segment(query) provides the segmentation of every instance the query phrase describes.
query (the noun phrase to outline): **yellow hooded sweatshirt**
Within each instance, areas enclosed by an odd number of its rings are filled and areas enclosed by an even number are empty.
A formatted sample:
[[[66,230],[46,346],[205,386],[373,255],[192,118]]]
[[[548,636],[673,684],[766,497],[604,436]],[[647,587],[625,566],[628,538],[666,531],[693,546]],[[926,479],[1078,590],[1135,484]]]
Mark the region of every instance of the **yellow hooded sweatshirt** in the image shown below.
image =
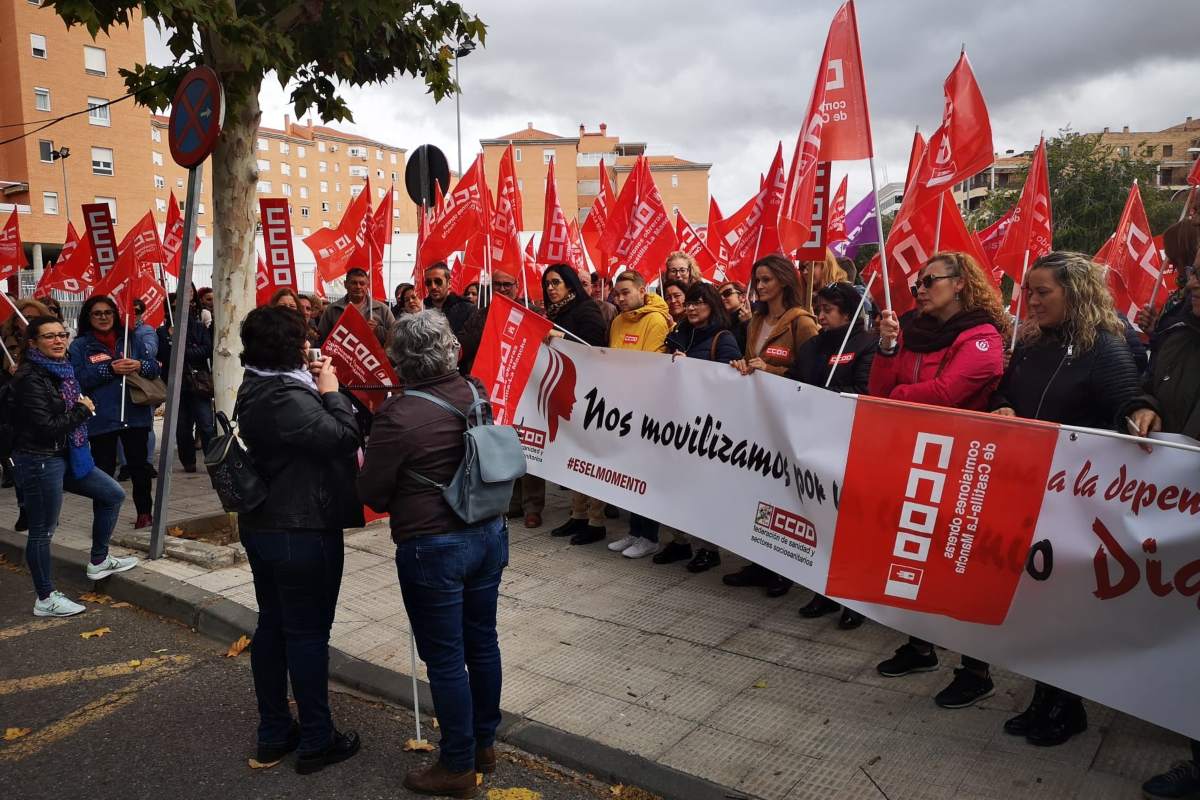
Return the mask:
[[[665,301],[658,294],[647,293],[644,305],[638,309],[618,314],[611,323],[609,340],[611,348],[643,351],[648,352],[666,352],[665,339],[673,324]]]

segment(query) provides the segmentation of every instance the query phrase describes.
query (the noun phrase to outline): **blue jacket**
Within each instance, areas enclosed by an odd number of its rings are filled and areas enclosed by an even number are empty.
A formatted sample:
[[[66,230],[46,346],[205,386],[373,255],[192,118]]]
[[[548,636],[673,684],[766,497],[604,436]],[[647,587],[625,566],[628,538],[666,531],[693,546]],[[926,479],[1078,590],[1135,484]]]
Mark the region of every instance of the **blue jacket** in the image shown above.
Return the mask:
[[[695,330],[686,320],[668,334],[666,342],[669,354],[681,352],[689,358],[715,361],[725,363],[742,358],[743,354],[738,344],[736,335],[726,329],[711,324]],[[714,337],[719,334],[720,338],[716,342],[714,359]]]
[[[120,423],[122,396],[122,379],[111,370],[111,360],[123,357],[123,335],[118,333],[115,354],[107,348],[89,331],[77,337],[70,345],[69,356],[83,393],[92,398],[96,406],[96,413],[88,422],[88,435],[94,436],[126,428],[150,428],[153,420],[153,408],[135,405],[125,396],[125,424]],[[130,357],[141,361],[140,375],[147,378],[159,377],[160,372],[157,360],[157,336],[153,328],[140,322],[129,334]]]

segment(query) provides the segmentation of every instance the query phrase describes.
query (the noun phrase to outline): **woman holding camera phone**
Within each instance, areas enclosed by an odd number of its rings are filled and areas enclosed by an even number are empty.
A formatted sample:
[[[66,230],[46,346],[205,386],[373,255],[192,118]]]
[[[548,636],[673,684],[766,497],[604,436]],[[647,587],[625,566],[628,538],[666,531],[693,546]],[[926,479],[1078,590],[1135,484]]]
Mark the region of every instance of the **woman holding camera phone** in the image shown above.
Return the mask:
[[[248,315],[241,328],[245,376],[238,393],[235,418],[255,469],[270,489],[265,503],[239,517],[240,534],[253,574],[259,617],[250,655],[260,716],[257,761],[264,763],[276,762],[298,749],[297,772],[305,775],[354,756],[361,745],[357,734],[335,729],[328,706],[328,641],[339,594],[343,563],[343,529],[365,524],[354,483],[362,438],[350,400],[339,392],[338,378],[329,358],[310,348],[305,320],[293,310],[279,306],[257,308]],[[299,714],[299,724],[291,718],[287,693],[289,675]]]

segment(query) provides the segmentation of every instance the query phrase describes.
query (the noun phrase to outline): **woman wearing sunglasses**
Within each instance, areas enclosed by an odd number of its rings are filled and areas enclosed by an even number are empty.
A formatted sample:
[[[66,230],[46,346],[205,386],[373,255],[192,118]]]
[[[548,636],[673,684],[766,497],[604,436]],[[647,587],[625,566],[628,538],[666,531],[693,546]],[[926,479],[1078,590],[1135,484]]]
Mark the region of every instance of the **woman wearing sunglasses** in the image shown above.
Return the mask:
[[[730,330],[735,336],[738,348],[741,352],[745,352],[746,339],[749,323],[752,317],[752,309],[747,294],[746,287],[738,282],[728,282],[720,286],[719,295],[730,320]]]
[[[940,252],[926,262],[912,287],[917,309],[901,321],[891,309],[881,312],[878,353],[873,363],[869,383],[870,395],[891,399],[960,409],[985,410],[1003,372],[1004,343],[1011,325],[997,292],[987,275],[971,257],[957,252]],[[952,683],[934,698],[942,708],[964,708],[994,693],[994,686],[986,663],[965,655]],[[893,657],[877,665],[878,672],[887,678],[937,670],[938,658],[931,643],[912,637]]]
[[[564,337],[564,330],[591,346],[604,347],[608,345],[608,326],[604,320],[599,303],[593,300],[575,270],[566,264],[556,264],[548,267],[543,274],[541,281],[547,316],[555,325],[547,337],[547,344],[551,339]],[[604,502],[572,490],[571,516],[565,523],[553,529],[550,534],[557,537],[570,536],[570,544],[582,545],[604,540],[606,536]]]

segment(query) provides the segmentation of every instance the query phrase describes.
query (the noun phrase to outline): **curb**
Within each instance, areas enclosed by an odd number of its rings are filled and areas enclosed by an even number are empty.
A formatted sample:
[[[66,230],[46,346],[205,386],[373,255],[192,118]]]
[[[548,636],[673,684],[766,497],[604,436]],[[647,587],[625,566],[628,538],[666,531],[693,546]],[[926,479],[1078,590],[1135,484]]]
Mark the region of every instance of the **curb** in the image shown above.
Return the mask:
[[[641,788],[668,800],[724,800],[748,797],[744,794],[639,756],[505,711],[497,735],[500,741],[612,784],[625,784]],[[223,642],[231,642],[243,635],[252,636],[257,624],[257,612],[211,592],[148,570],[134,570],[112,576],[94,584],[112,597],[182,623],[200,633]],[[359,691],[413,709],[412,678],[329,647],[330,678]],[[81,570],[86,561],[86,552],[51,543],[51,558],[57,571]],[[0,554],[17,563],[23,563],[26,536],[0,527]],[[417,692],[423,709],[434,708],[428,682],[417,680]]]

